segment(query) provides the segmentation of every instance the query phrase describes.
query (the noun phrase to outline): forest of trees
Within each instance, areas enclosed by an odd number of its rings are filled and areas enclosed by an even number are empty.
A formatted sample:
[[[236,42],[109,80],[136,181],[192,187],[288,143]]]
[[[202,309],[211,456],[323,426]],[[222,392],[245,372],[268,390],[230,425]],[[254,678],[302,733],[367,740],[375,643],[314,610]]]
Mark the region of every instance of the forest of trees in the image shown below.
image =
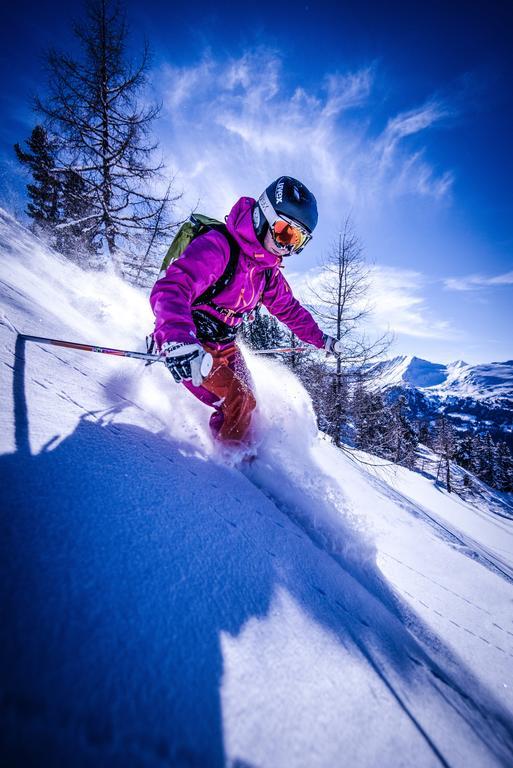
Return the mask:
[[[454,474],[454,464],[468,471],[463,476],[464,489],[472,490],[472,475],[491,487],[504,492],[513,492],[513,456],[507,444],[502,441],[495,442],[486,428],[457,430],[443,414],[429,422],[415,420],[408,416],[404,394],[391,398],[366,376],[366,365],[356,366],[343,360],[339,364],[322,359],[317,353],[307,350],[296,354],[276,355],[284,364],[293,369],[311,396],[319,428],[331,437],[335,444],[346,450],[359,449],[375,455],[389,462],[413,469],[422,469],[418,451],[419,444],[427,445],[438,456],[437,481],[451,492],[457,489]],[[301,343],[274,318],[260,309],[253,323],[246,323],[243,334],[246,344],[256,349],[272,349],[282,346],[302,348]]]

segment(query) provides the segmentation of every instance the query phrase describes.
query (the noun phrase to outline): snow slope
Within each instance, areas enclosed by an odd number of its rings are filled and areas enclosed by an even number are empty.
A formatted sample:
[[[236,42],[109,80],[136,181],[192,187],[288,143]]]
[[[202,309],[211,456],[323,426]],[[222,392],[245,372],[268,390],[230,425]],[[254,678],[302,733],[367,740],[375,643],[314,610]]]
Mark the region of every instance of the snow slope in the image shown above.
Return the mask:
[[[389,467],[366,455],[362,463],[334,449],[317,431],[309,398],[294,377],[276,361],[249,359],[259,401],[260,458],[243,472],[217,453],[208,435],[208,411],[174,383],[162,366],[20,342],[15,331],[137,349],[152,320],[145,297],[110,275],[87,274],[47,250],[3,212],[0,216],[1,275],[0,356],[2,387],[0,481],[2,492],[0,551],[2,582],[0,637],[2,757],[6,765],[85,766],[465,766],[511,765],[513,761],[513,527],[506,501],[503,515],[475,508],[437,489],[428,477]]]

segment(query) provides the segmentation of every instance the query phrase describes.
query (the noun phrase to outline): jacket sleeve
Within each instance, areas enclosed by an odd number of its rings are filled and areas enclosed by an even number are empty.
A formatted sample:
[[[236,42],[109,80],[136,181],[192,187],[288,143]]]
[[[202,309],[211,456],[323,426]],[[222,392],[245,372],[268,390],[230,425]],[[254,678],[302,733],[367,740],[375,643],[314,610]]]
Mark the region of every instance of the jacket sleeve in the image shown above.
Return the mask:
[[[324,347],[323,333],[308,310],[306,310],[294,296],[288,283],[278,269],[274,269],[272,276],[262,296],[263,303],[271,314],[286,325],[303,341],[319,348]]]
[[[165,275],[155,283],[150,296],[150,301],[156,320],[154,337],[159,349],[165,341],[196,342],[196,331],[192,316],[192,303],[199,296],[221,276],[226,268],[230,253],[229,244],[220,232],[210,231],[193,240],[178,259],[170,264]]]

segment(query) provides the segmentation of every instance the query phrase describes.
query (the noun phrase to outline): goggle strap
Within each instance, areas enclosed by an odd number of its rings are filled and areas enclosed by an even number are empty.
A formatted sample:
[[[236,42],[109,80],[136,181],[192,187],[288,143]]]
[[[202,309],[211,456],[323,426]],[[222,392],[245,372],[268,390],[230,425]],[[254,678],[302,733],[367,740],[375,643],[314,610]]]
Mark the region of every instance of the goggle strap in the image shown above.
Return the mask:
[[[270,227],[272,227],[277,218],[277,215],[269,199],[266,191],[264,191],[260,197],[258,203]]]
[[[258,203],[272,231],[272,229],[275,223],[280,217],[276,212],[269,199],[266,191],[264,191],[258,200]],[[306,244],[310,241],[312,236],[309,232],[299,249],[302,250]]]

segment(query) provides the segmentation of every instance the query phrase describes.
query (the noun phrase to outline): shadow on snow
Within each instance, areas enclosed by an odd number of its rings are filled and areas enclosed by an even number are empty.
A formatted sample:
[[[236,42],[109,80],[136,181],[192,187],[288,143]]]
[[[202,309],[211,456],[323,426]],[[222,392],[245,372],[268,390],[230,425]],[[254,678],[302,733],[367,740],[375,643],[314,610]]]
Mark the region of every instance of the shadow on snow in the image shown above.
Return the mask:
[[[511,725],[490,697],[484,712],[425,652],[400,622],[396,598],[386,594],[378,573],[359,576],[354,563],[344,571],[344,563],[324,554],[319,542],[286,544],[282,529],[274,529],[278,557],[264,557],[254,510],[242,508],[240,520],[229,520],[225,500],[236,471],[182,455],[173,443],[138,427],[82,417],[74,432],[53,448],[31,456],[23,377],[24,349],[17,342],[14,378],[17,453],[0,458],[0,482],[4,492],[0,555],[4,576],[0,635],[4,758],[36,766],[44,752],[47,764],[99,765],[108,757],[108,766],[170,763],[176,766],[221,766],[226,763],[220,696],[223,672],[220,633],[238,634],[251,617],[266,617],[276,589],[283,586],[312,618],[328,629],[350,653],[367,661],[442,765],[447,762],[394,682],[418,680],[419,668],[440,683],[446,697],[500,760],[511,751]],[[322,596],[306,575],[292,546],[317,547],[322,572],[334,593]],[[212,508],[213,491],[202,493],[202,484],[216,482],[219,504]],[[358,596],[370,582],[380,585],[367,600]],[[373,622],[368,620],[369,599],[377,605]],[[463,670],[460,678],[469,680],[465,690],[472,691],[472,675]],[[247,482],[237,472],[238,484]]]

